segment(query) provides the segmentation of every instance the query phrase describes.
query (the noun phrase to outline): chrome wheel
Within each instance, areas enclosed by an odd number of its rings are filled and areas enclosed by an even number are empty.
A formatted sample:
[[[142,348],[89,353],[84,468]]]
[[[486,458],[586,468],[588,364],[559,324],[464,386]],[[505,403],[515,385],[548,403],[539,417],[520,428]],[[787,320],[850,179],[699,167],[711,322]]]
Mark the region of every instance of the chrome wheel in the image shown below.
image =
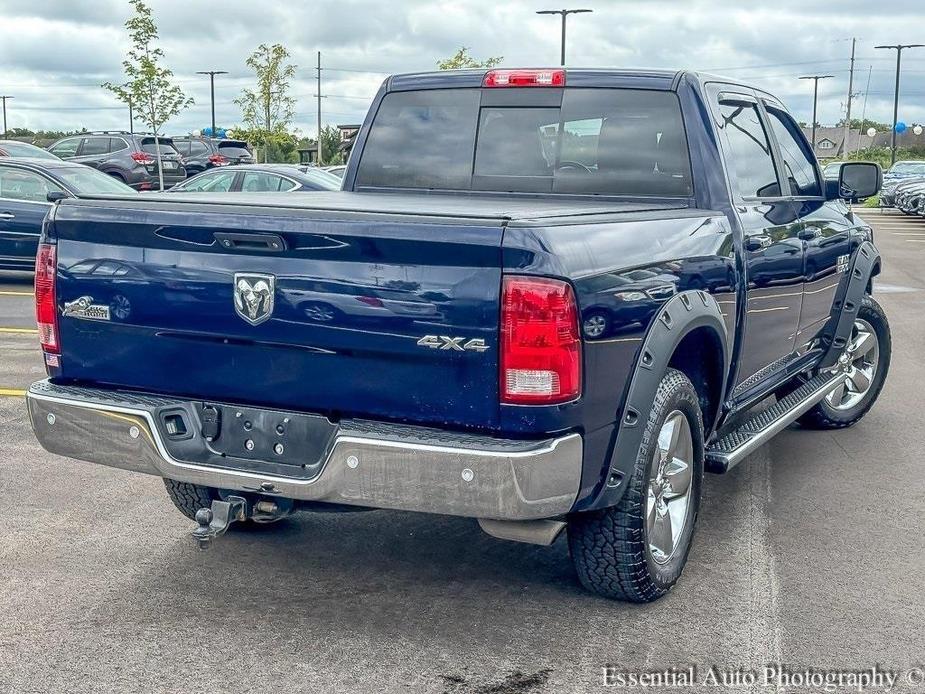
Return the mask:
[[[583,329],[586,336],[593,338],[599,337],[604,334],[607,326],[607,319],[603,316],[599,314],[595,314],[588,317],[583,323]]]
[[[855,321],[847,348],[839,360],[838,368],[847,374],[847,379],[830,394],[826,398],[826,403],[833,409],[842,411],[852,409],[860,403],[871,389],[877,371],[879,360],[879,340],[873,326],[865,320],[860,318]]]
[[[672,557],[689,520],[693,467],[694,446],[690,425],[686,416],[680,410],[674,410],[666,418],[658,434],[658,441],[651,467],[646,504],[646,527],[648,548],[653,559],[660,564],[666,563]]]

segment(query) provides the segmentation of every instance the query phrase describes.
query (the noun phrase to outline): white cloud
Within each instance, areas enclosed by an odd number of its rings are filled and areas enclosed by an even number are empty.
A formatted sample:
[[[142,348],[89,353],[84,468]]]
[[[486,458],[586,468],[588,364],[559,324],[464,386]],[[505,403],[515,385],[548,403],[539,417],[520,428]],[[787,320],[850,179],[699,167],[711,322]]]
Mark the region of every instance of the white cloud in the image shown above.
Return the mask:
[[[351,0],[316,0],[311,3],[239,0],[150,0],[160,29],[163,48],[180,84],[196,99],[196,105],[171,122],[171,132],[183,132],[206,126],[209,112],[208,80],[195,71],[220,68],[231,73],[216,80],[217,114],[223,125],[237,122],[240,113],[232,100],[250,80],[243,60],[260,42],[281,42],[289,48],[299,69],[293,92],[298,100],[296,125],[308,134],[315,132],[315,51],[322,50],[325,122],[358,122],[386,73],[434,69],[436,61],[466,44],[476,56],[504,55],[506,65],[555,65],[559,58],[559,18],[535,16],[545,0],[470,0],[462,2]],[[783,97],[799,119],[809,120],[812,104],[812,84],[796,79],[802,74],[827,73],[835,77],[820,83],[819,119],[830,124],[842,115],[847,91],[849,43],[843,39],[860,35],[855,92],[865,92],[868,66],[873,68],[866,115],[885,122],[891,119],[894,54],[872,49],[878,43],[915,42],[922,12],[919,3],[901,0],[882,12],[859,0],[844,0],[836,5],[820,0],[780,0],[772,7],[751,10],[732,0],[641,2],[587,0],[596,13],[569,18],[568,64],[595,67],[660,67],[709,69],[750,81]],[[123,23],[130,12],[126,0],[98,0],[76,3],[69,0],[0,0],[0,91],[16,96],[9,104],[9,125],[37,128],[125,128],[127,115],[118,102],[96,85],[122,79],[120,63],[127,44]],[[905,55],[900,119],[925,122],[925,51]],[[863,94],[855,103],[854,113],[860,116]]]

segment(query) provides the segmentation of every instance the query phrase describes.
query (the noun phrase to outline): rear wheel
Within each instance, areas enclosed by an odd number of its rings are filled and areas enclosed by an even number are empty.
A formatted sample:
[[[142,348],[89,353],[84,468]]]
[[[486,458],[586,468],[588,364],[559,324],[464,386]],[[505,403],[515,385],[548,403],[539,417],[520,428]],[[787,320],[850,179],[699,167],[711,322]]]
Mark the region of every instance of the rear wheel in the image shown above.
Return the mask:
[[[879,305],[871,296],[865,296],[856,318],[845,352],[841,357],[838,366],[846,371],[848,378],[844,383],[800,418],[799,422],[805,426],[818,429],[837,429],[853,425],[867,413],[876,401],[885,382],[891,360],[891,333],[887,317]]]
[[[599,511],[576,514],[569,520],[568,531],[570,553],[583,587],[606,597],[635,602],[650,602],[666,594],[680,577],[689,553],[700,503],[704,453],[702,416],[696,390],[683,373],[670,368],[659,385],[628,487],[618,505]]]

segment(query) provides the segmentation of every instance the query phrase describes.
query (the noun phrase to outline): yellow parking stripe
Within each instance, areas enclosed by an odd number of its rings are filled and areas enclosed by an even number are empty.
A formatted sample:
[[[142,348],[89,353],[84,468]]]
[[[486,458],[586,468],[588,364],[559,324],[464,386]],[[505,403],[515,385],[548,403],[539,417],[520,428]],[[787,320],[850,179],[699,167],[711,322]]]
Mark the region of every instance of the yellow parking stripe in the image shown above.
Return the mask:
[[[16,389],[0,388],[0,396],[13,397],[21,397],[25,396],[26,392],[25,390]]]
[[[0,296],[15,296],[30,297],[34,297],[34,293],[25,291],[0,291]]]
[[[22,328],[6,328],[0,327],[0,333],[19,334],[28,334],[33,335],[38,333],[38,329]]]

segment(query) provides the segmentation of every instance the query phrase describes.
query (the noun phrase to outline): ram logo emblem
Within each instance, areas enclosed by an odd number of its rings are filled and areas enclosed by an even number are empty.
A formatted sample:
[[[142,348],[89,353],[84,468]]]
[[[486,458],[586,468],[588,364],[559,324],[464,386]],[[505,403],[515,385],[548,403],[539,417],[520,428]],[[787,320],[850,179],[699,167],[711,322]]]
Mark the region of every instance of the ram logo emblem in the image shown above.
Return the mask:
[[[252,325],[258,325],[269,319],[272,315],[274,307],[275,285],[275,276],[267,274],[245,273],[235,273],[234,278],[234,305],[239,316]]]
[[[489,348],[484,339],[478,338],[472,338],[431,335],[427,335],[417,340],[417,345],[437,350],[454,351],[472,351],[481,353],[487,351]]]

